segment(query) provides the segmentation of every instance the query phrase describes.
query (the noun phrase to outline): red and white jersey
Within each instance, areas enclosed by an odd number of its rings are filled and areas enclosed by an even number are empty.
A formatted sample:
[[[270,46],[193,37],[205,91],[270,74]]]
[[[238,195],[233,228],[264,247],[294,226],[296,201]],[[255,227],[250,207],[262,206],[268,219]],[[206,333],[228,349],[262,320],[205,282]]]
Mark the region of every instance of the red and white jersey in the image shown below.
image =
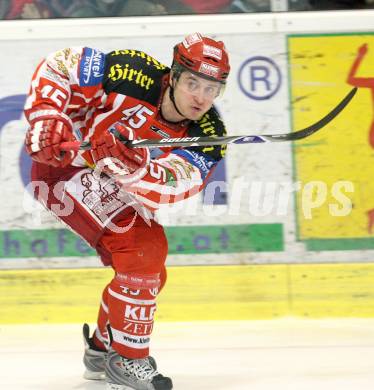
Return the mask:
[[[202,136],[225,136],[225,127],[214,106],[198,121],[184,121],[176,124],[164,120],[160,113],[160,105],[169,81],[170,69],[142,51],[132,50],[117,50],[106,54],[96,49],[84,47],[72,47],[53,53],[40,63],[33,76],[30,91],[25,106],[25,115],[31,125],[52,115],[58,115],[64,121],[71,124],[75,136],[78,140],[87,141],[101,137],[112,125],[119,122],[134,129],[137,138],[170,138]],[[139,200],[151,209],[156,209],[159,203],[172,203],[190,196],[200,191],[206,178],[225,153],[225,147],[221,146],[153,150],[149,174],[126,190],[135,194]],[[76,167],[92,166],[92,160],[89,152],[80,152],[71,164]]]

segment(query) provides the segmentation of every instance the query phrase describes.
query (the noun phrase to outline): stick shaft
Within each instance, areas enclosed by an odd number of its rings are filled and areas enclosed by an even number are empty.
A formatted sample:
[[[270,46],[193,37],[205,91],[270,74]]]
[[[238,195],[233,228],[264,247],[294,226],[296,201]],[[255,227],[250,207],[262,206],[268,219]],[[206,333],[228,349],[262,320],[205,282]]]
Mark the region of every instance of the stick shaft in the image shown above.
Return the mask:
[[[328,114],[312,125],[300,130],[291,133],[264,135],[231,136],[215,137],[191,137],[173,138],[151,139],[143,139],[131,141],[123,141],[127,146],[132,148],[153,147],[189,147],[208,146],[230,144],[237,144],[258,143],[271,142],[294,141],[308,137],[324,127],[334,119],[348,104],[356,93],[358,88],[353,88],[342,100],[338,105],[331,110]],[[61,144],[61,150],[67,151],[72,150],[89,150],[91,146],[89,142],[83,142],[76,141],[72,142],[65,142]]]

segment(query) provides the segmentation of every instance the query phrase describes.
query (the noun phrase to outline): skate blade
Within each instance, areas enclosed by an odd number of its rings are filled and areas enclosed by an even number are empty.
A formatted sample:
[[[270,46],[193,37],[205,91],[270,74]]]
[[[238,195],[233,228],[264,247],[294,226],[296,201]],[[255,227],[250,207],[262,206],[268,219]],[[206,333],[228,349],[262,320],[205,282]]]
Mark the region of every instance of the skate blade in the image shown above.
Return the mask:
[[[86,370],[83,375],[84,379],[91,380],[105,380],[106,376],[104,371],[100,372],[97,372]]]
[[[115,384],[107,382],[106,389],[107,390],[134,390],[134,388],[132,387],[128,387],[127,385],[121,384],[123,385],[117,384]]]

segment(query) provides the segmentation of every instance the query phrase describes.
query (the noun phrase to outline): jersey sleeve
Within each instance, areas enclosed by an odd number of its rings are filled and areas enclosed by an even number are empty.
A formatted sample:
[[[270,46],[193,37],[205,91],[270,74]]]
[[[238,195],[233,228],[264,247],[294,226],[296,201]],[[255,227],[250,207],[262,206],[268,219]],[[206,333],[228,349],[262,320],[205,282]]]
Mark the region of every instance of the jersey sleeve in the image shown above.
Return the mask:
[[[52,116],[56,116],[71,124],[71,120],[69,117],[69,105],[74,104],[74,106],[86,106],[99,89],[102,80],[105,58],[105,54],[97,50],[85,47],[76,47],[74,48],[67,48],[53,53],[41,62],[33,75],[30,90],[25,105],[25,113],[26,117],[31,124],[39,120]],[[74,94],[74,102],[71,101]]]
[[[156,210],[162,205],[175,203],[188,198],[200,192],[204,187],[208,178],[213,171],[218,162],[224,157],[226,148],[225,146],[213,146],[207,147],[179,148],[152,160],[150,166],[148,174],[139,181],[130,186],[128,190],[134,194],[143,204],[152,210]],[[212,108],[209,112],[205,114],[201,120],[194,123],[190,129],[189,136],[222,136],[226,134],[225,127],[215,108]]]

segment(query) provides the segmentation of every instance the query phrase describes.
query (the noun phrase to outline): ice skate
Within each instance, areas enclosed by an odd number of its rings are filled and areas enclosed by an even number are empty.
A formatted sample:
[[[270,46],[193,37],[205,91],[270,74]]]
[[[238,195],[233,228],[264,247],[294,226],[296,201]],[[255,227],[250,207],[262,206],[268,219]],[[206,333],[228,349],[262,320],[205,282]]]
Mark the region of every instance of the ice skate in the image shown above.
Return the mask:
[[[83,333],[85,349],[83,360],[86,369],[83,376],[85,379],[92,380],[105,380],[105,357],[108,352],[100,350],[93,344],[92,338],[89,337],[90,328],[88,324],[83,324]]]
[[[173,388],[171,379],[162,375],[157,371],[154,359],[150,357],[142,359],[128,359],[119,355],[115,351],[110,350],[107,355],[105,363],[105,370],[108,390],[169,390]]]

